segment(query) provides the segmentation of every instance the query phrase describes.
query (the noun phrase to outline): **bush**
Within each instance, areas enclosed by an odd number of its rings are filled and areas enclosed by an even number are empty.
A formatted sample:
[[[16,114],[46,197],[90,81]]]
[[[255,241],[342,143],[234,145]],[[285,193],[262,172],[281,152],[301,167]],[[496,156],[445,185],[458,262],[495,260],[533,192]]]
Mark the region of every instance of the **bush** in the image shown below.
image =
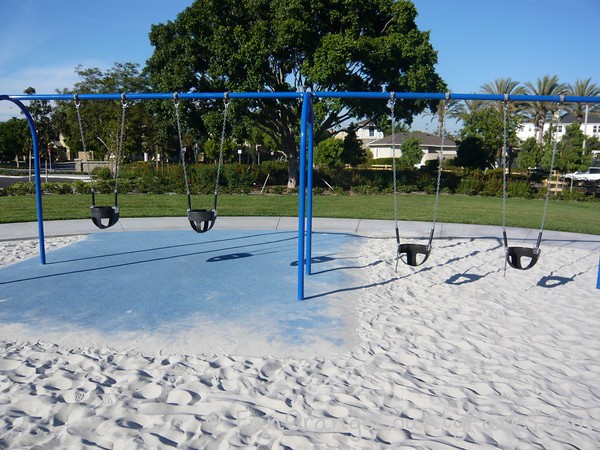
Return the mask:
[[[527,182],[517,181],[513,181],[507,184],[507,194],[509,197],[526,198],[530,198],[533,196],[531,191]]]
[[[250,169],[240,165],[231,165],[223,167],[223,178],[225,182],[227,193],[239,193],[237,194],[249,193],[252,189],[255,179],[254,175]]]
[[[381,191],[374,186],[366,184],[368,185],[360,185],[353,188],[352,191],[357,194],[377,194]]]
[[[278,185],[276,186],[272,186],[268,188],[268,192],[272,194],[279,195],[288,194],[289,192],[287,186]]]
[[[502,177],[490,176],[486,180],[481,193],[487,196],[503,196],[503,181]]]
[[[470,195],[479,195],[482,191],[485,185],[485,181],[480,171],[476,171],[472,173],[472,174],[465,178],[461,179],[457,186],[456,192],[461,194]]]
[[[105,194],[110,194],[114,192],[114,181],[110,180],[99,180],[94,183],[94,189],[96,193]]]
[[[35,184],[32,182],[18,182],[11,185],[6,188],[7,195],[30,195],[35,194]]]
[[[82,180],[74,180],[72,184],[72,188],[74,193],[79,194],[90,194],[91,192],[91,184]]]
[[[574,189],[570,191],[568,190],[564,190],[556,196],[560,199],[566,200],[577,201],[583,201],[587,200],[587,198],[585,194],[582,190],[575,188]]]
[[[71,183],[67,182],[59,183],[61,182],[43,182],[41,186],[43,193],[48,194],[73,194],[73,189]]]
[[[113,178],[113,176],[112,172],[109,167],[97,167],[92,170],[92,175],[96,178],[102,180],[109,180]]]

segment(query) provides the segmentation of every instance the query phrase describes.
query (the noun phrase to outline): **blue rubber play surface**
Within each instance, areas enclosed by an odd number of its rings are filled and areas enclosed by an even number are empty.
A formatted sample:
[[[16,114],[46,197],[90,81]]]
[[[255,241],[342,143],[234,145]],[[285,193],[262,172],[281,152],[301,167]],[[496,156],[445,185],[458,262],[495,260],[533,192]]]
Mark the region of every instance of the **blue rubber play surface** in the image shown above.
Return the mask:
[[[149,334],[187,331],[198,334],[219,328],[234,328],[238,325],[271,341],[301,344],[308,339],[320,338],[335,344],[347,334],[347,323],[335,312],[348,307],[348,296],[335,294],[352,281],[351,269],[356,267],[356,250],[361,238],[353,235],[332,233],[315,233],[313,239],[313,275],[306,278],[305,301],[297,301],[297,232],[214,230],[200,235],[191,231],[154,231],[92,234],[73,244],[48,253],[47,264],[42,266],[36,257],[0,269],[0,324],[22,324],[38,330],[42,336],[45,328],[88,330],[105,335],[120,332]]]

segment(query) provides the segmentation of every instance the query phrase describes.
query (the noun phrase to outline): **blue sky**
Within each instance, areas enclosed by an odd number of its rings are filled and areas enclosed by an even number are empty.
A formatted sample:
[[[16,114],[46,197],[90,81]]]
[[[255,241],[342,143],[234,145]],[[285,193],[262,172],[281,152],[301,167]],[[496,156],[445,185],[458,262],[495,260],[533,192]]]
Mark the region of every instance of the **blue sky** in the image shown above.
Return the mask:
[[[438,52],[438,70],[453,92],[478,92],[482,84],[506,77],[523,82],[536,80],[546,74],[558,75],[562,82],[573,83],[578,79],[590,78],[600,85],[600,0],[414,0],[418,12],[417,23],[421,30],[431,30],[431,43]],[[40,93],[53,93],[58,88],[70,87],[77,80],[73,70],[75,66],[109,68],[116,62],[135,62],[143,66],[153,50],[148,41],[149,25],[174,19],[193,0],[0,0],[0,84],[0,93],[19,93],[31,85]],[[18,113],[7,101],[0,104],[0,120],[5,120]],[[429,120],[419,120],[413,128],[434,129]]]

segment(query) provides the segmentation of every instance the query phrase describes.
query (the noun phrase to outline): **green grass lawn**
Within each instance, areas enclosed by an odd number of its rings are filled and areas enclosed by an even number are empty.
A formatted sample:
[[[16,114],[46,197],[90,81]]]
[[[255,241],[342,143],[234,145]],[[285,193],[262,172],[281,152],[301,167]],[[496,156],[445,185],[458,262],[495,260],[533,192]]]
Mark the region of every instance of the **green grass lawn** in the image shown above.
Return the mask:
[[[381,219],[394,219],[393,195],[331,195],[315,196],[313,202],[314,217]],[[502,225],[502,198],[455,195],[441,195],[439,201],[438,222],[492,225]],[[220,216],[297,216],[297,195],[220,195],[218,208]],[[580,202],[552,200],[549,205],[546,229],[593,234],[600,234],[600,203],[595,201]],[[119,202],[122,217],[143,217],[186,216],[187,203],[185,195],[120,195]],[[80,219],[89,217],[90,196],[81,195],[44,195],[44,220]],[[540,227],[544,203],[541,199],[507,199],[508,205],[507,227],[523,227],[536,229]],[[35,196],[18,196],[14,197],[0,197],[0,223],[36,221]],[[411,194],[398,196],[399,220],[431,221],[433,215],[434,195]],[[212,196],[194,196],[192,200],[194,209],[212,208]],[[97,195],[96,205],[112,205],[112,195]]]

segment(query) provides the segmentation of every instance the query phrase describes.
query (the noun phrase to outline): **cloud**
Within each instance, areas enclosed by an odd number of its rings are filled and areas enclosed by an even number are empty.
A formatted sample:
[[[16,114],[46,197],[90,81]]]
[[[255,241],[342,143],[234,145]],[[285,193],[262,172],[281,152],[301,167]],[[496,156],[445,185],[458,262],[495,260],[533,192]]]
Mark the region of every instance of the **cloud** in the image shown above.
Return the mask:
[[[1,84],[2,94],[7,94],[11,95],[22,94],[25,89],[32,87],[40,94],[52,94],[56,93],[57,89],[72,88],[79,78],[74,69],[77,64],[61,64],[36,67],[27,67],[8,74],[4,73],[1,77]],[[0,104],[0,121],[4,121],[8,120],[12,117],[22,117],[19,109],[9,101],[2,101]],[[98,64],[93,62],[88,61],[83,67],[89,67],[98,66]]]

